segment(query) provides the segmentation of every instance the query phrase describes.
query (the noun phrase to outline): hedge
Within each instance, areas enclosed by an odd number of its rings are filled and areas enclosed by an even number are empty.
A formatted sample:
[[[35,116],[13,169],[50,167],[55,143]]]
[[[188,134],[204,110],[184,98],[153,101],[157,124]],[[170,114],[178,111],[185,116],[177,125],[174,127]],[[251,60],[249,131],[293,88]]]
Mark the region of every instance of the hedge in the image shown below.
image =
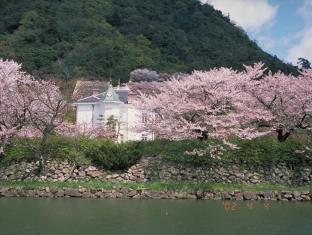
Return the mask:
[[[104,138],[91,139],[83,138],[73,138],[58,136],[52,136],[49,140],[47,152],[50,158],[63,159],[68,159],[77,163],[77,165],[94,163],[102,166],[106,169],[113,170],[124,170],[137,162],[142,156],[137,149],[138,143],[115,144],[112,140]],[[32,161],[38,159],[39,139],[21,138],[15,138],[6,150],[5,158],[1,160],[3,164],[12,161],[18,161],[23,160]]]
[[[160,156],[163,161],[167,161],[198,166],[210,164],[216,162],[228,162],[229,164],[234,161],[239,163],[260,164],[273,164],[277,162],[284,162],[290,164],[312,164],[312,160],[310,155],[300,153],[307,147],[312,148],[311,140],[297,137],[289,138],[286,142],[280,143],[274,138],[270,136],[263,137],[252,140],[246,140],[232,139],[231,142],[237,145],[238,149],[232,149],[228,146],[217,140],[184,140],[180,141],[158,140],[147,142],[131,142],[119,144],[110,139],[104,138],[86,139],[88,138],[73,138],[58,136],[53,136],[49,139],[48,150],[49,158],[68,159],[78,164],[89,164],[91,163],[99,165],[106,169],[113,170],[123,170],[128,168],[139,161],[143,156]],[[40,144],[38,139],[15,138],[6,150],[5,158],[0,161],[4,163],[12,161],[27,160],[29,161],[36,160],[38,155],[36,150]]]

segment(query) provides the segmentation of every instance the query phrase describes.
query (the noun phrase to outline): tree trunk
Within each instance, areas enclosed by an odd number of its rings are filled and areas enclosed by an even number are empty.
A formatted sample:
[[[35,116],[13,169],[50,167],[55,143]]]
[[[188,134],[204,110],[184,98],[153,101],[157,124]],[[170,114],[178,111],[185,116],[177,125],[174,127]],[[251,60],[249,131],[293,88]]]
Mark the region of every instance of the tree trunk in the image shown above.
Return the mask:
[[[74,162],[72,167],[68,175],[69,176],[65,178],[64,181],[65,182],[69,179],[70,179],[74,171],[77,167],[76,163]]]
[[[1,144],[0,149],[0,158],[1,160],[4,156],[4,148]]]
[[[44,131],[43,134],[40,147],[39,154],[39,174],[41,175],[45,175],[46,173],[46,161],[48,153],[47,149],[48,145],[48,139],[49,135],[50,135],[48,131]]]
[[[290,135],[291,134],[291,130],[289,131],[287,131],[284,133],[283,129],[278,129],[275,131],[279,134],[278,135],[277,137],[279,142],[285,142]]]
[[[40,176],[44,176],[46,173],[46,169],[45,165],[46,167],[46,162],[45,158],[43,154],[40,154],[39,165],[39,174]]]
[[[198,130],[196,132],[200,133],[200,136],[197,137],[197,139],[202,140],[208,140],[209,134],[208,136],[208,131],[204,131]]]
[[[1,160],[4,156],[4,152],[5,148],[9,141],[9,139],[4,137],[1,138],[0,147],[0,158]]]

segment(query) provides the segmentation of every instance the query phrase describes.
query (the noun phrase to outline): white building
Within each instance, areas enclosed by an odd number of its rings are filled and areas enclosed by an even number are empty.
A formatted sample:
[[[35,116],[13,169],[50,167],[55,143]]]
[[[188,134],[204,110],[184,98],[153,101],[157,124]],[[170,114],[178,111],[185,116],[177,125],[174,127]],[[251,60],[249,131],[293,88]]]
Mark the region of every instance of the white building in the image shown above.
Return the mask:
[[[143,116],[139,111],[135,109],[131,103],[131,94],[129,94],[129,90],[128,86],[114,88],[109,84],[105,91],[101,93],[94,93],[93,95],[80,99],[73,104],[76,106],[76,124],[84,124],[97,125],[103,123],[107,124],[113,120],[116,125],[116,135],[118,138],[118,142],[134,141],[139,140],[150,140],[154,139],[153,134],[146,132],[138,132],[135,127],[141,123],[145,121]]]

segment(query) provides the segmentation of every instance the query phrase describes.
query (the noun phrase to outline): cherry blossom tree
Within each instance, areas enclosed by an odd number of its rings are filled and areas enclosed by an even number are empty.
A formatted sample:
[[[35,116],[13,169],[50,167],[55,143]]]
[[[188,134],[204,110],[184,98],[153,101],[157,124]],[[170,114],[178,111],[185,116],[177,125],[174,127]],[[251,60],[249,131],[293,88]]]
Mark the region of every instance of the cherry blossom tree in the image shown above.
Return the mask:
[[[286,140],[296,129],[311,129],[312,125],[312,70],[302,70],[300,75],[296,77],[279,72],[275,74],[270,73],[267,75],[259,78],[260,73],[253,79],[245,80],[246,83],[242,86],[243,90],[249,95],[251,96],[249,100],[251,106],[270,116],[269,124],[272,130],[276,131],[278,140],[282,142]],[[249,67],[246,67],[247,70],[253,70]]]
[[[149,121],[143,124],[141,128],[149,129],[161,136],[173,139],[179,139],[196,137],[200,133],[202,139],[210,136],[224,139],[233,135],[243,138],[250,139],[276,131],[279,141],[285,141],[295,129],[311,129],[312,123],[312,74],[311,70],[304,70],[298,78],[280,73],[272,74],[271,72],[265,73],[264,63],[257,63],[252,66],[245,66],[245,71],[240,72],[230,69],[223,68],[206,71],[195,71],[190,76],[175,77],[170,80],[162,83],[158,88],[153,90],[149,89],[142,90],[139,97],[135,103],[138,108],[148,113],[144,114],[149,117]]]
[[[29,116],[29,125],[35,129],[40,135],[41,140],[39,152],[40,171],[43,175],[45,172],[45,168],[47,156],[47,150],[48,140],[50,136],[54,133],[56,128],[60,126],[64,121],[66,115],[67,109],[67,104],[65,99],[61,93],[58,87],[53,82],[41,80],[34,83],[29,87],[28,92],[33,99],[32,103],[27,108],[27,112]]]
[[[137,70],[133,70],[130,74],[130,80],[134,82],[143,81],[156,81],[158,80],[160,76],[159,75],[156,71],[154,71],[147,69],[135,69]]]
[[[107,125],[103,124],[76,124],[66,123],[66,122],[56,128],[56,131],[55,129],[56,134],[65,136],[70,137],[80,137],[91,138],[104,137],[108,137],[112,138],[116,135],[115,131],[110,129]]]
[[[11,61],[0,60],[0,156],[3,156],[6,145],[10,142],[11,138],[17,135],[27,137],[34,137],[42,139],[39,148],[34,150],[38,155],[40,166],[40,170],[44,175],[44,170],[47,157],[47,146],[49,137],[53,134],[57,134],[71,136],[87,136],[91,137],[106,136],[110,136],[113,134],[103,126],[82,127],[69,124],[64,124],[64,120],[67,112],[68,105],[65,98],[60,91],[58,87],[51,81],[35,80],[29,75],[21,71],[21,65]]]
[[[11,138],[15,136],[21,128],[28,124],[29,118],[28,114],[27,109],[33,101],[32,97],[28,94],[28,88],[31,87],[34,82],[31,77],[31,76],[21,71],[21,65],[13,61],[4,60],[0,59],[0,158],[4,155],[5,146],[9,143]]]
[[[33,128],[42,134],[42,145],[41,147],[42,159],[45,154],[46,146],[48,137],[59,123],[61,123],[61,115],[65,106],[65,103],[57,87],[52,82],[46,81],[37,81],[31,78],[33,77],[21,71],[21,65],[11,61],[6,61],[0,60],[0,136],[1,140],[0,151],[0,155],[3,155],[5,146],[9,143],[10,139],[16,135],[23,129],[33,130]]]
[[[152,81],[150,82],[144,81],[140,82],[129,82],[129,84],[128,85],[131,92],[132,93],[136,95],[138,95],[141,93],[151,94],[153,93],[157,93],[161,92],[159,90],[160,86],[162,86],[163,82],[158,82]]]
[[[164,73],[159,73],[155,71],[144,68],[145,69],[139,69],[133,70],[130,74],[130,81],[135,82],[143,82],[141,81],[153,82],[151,81],[161,82],[169,79],[170,77],[168,74]]]
[[[253,68],[248,71],[240,72],[230,69],[225,68],[215,69],[208,71],[195,71],[191,75],[179,77],[173,77],[171,80],[163,82],[159,87],[157,92],[148,93],[142,92],[134,104],[145,113],[149,120],[144,123],[142,127],[153,131],[160,136],[172,139],[197,138],[199,133],[201,138],[206,138],[209,136],[224,139],[232,135],[239,136],[245,138],[252,138],[268,133],[259,130],[252,123],[260,119],[269,121],[272,117],[267,113],[260,112],[263,110],[254,110],[252,106],[248,105],[251,96],[243,91],[241,87],[246,79],[252,80],[264,71],[260,65],[256,64]]]

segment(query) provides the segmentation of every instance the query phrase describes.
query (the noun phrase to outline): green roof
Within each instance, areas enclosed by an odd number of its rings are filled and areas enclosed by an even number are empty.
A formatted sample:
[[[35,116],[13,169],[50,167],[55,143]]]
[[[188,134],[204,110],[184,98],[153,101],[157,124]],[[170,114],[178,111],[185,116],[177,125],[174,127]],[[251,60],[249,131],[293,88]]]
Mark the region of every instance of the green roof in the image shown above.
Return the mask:
[[[113,101],[120,102],[119,96],[115,91],[113,88],[113,87],[110,83],[109,87],[106,92],[103,93],[102,100],[105,102],[109,102]]]

